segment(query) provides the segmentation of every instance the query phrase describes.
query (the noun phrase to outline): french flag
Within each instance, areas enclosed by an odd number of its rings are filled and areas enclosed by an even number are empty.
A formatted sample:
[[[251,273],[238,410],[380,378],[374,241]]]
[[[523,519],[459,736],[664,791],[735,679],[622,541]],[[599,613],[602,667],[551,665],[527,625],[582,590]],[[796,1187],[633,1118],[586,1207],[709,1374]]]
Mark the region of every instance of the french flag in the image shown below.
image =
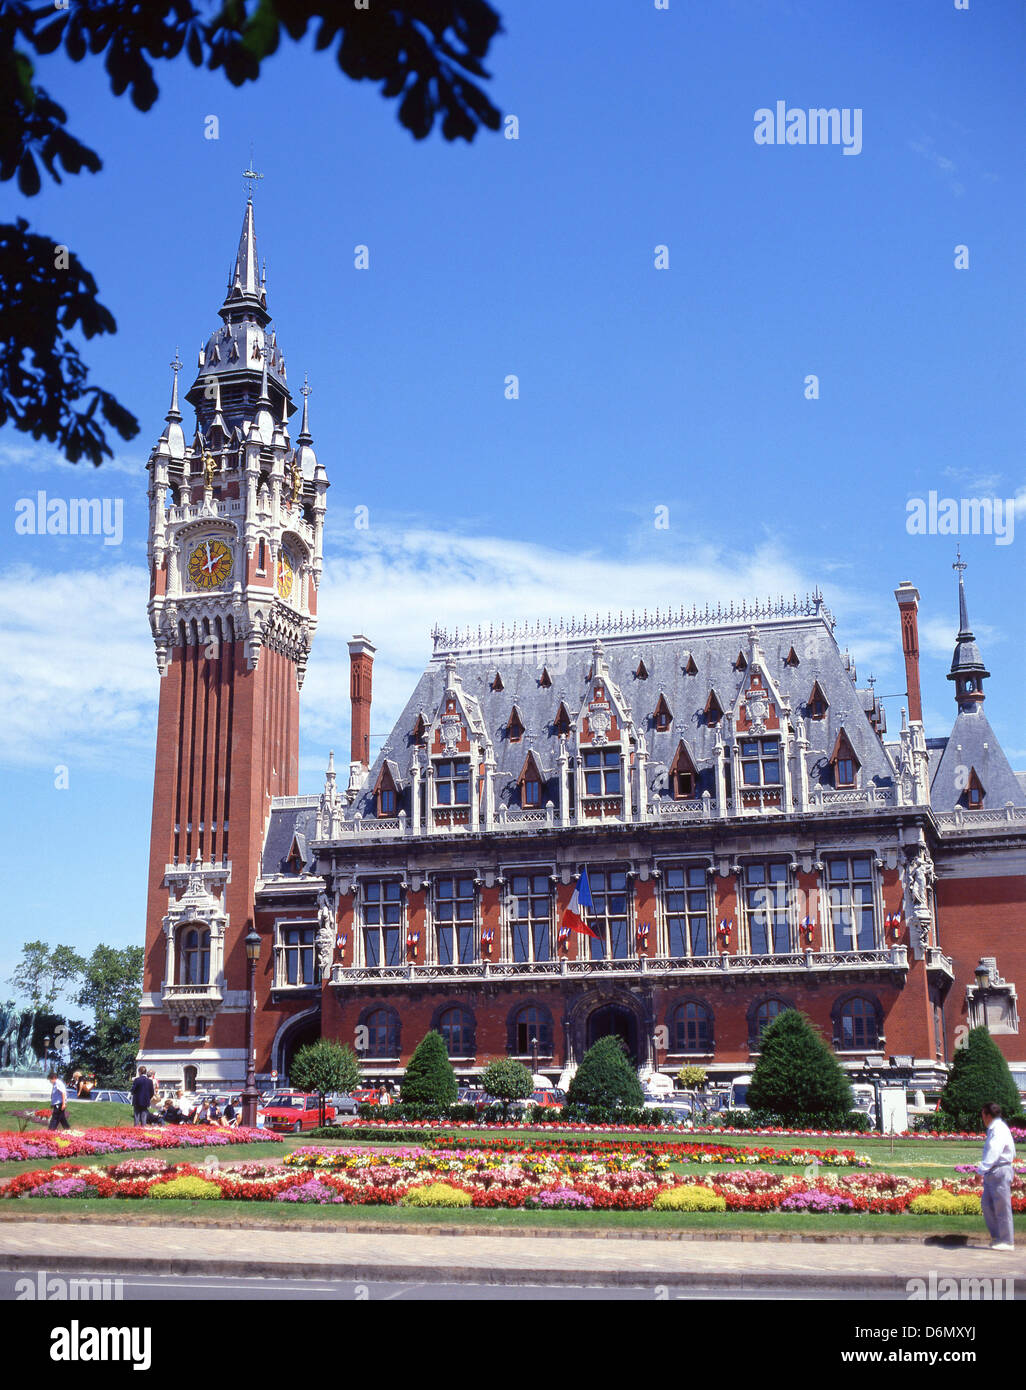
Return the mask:
[[[594,909],[586,868],[583,868],[570,901],[562,916],[562,928],[574,931],[590,936],[597,940],[602,939],[586,924],[583,909]]]

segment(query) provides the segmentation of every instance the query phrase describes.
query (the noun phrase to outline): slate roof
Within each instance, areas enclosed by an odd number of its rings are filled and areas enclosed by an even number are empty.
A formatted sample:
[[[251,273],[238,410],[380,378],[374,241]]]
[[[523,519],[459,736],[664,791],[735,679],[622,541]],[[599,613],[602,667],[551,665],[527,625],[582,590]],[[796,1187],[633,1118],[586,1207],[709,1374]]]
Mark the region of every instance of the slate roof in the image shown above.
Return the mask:
[[[295,840],[304,859],[302,873],[312,872],[313,858],[309,849],[310,842],[315,838],[317,826],[317,797],[303,798],[312,804],[305,806],[272,806],[263,850],[261,871],[264,878],[286,873],[286,862]]]
[[[558,654],[552,647],[525,645],[503,651],[436,652],[420,678],[347,816],[373,814],[373,793],[384,758],[397,762],[407,789],[415,746],[413,728],[420,712],[429,726],[438,709],[446,686],[445,662],[453,657],[469,704],[481,719],[492,742],[496,764],[496,806],[518,804],[515,784],[529,749],[551,775],[541,797],[558,805],[558,738],[552,725],[561,701],[575,719],[590,688],[587,676],[593,665],[593,636],[571,639]],[[611,681],[630,705],[636,727],[646,738],[650,792],[667,792],[668,770],[683,738],[698,772],[697,795],[714,790],[714,750],[716,731],[701,714],[713,687],[727,712],[750,674],[749,623],[732,623],[703,629],[609,635],[601,638]],[[855,689],[853,668],[839,649],[827,616],[820,614],[761,623],[757,628],[768,677],[792,709],[792,718],[806,715],[806,702],[817,680],[829,701],[824,720],[805,719],[810,787],[832,784],[828,762],[842,726],[861,764],[860,784],[892,785],[894,772],[882,742],[866,715],[866,692]],[[668,730],[656,731],[652,717],[662,693],[674,717]],[[523,738],[512,743],[506,731],[515,704],[526,728]],[[744,653],[749,669],[735,669],[738,653]],[[798,666],[786,664],[792,646],[799,659]],[[551,686],[539,684],[543,668],[548,670]],[[492,690],[496,671],[501,675],[502,690]],[[646,680],[635,675],[642,661],[648,673]],[[409,815],[408,791],[401,801]],[[688,676],[689,656],[697,670]]]
[[[1001,809],[1010,801],[1016,806],[1026,806],[1026,793],[1012,769],[981,706],[960,710],[931,781],[931,803],[935,811],[949,811],[960,805],[966,806],[965,785],[969,767],[975,769],[984,791],[984,806],[988,809]],[[966,769],[960,774],[959,767]]]

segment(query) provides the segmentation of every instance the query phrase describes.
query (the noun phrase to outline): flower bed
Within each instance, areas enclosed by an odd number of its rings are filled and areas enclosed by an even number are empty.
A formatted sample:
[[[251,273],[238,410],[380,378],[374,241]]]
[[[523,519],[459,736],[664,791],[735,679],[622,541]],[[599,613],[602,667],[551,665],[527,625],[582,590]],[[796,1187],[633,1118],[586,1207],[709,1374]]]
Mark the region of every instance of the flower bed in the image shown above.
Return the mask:
[[[49,1169],[25,1172],[0,1185],[0,1198],[100,1198],[270,1201],[323,1205],[459,1205],[483,1209],[572,1210],[781,1211],[807,1214],[937,1212],[955,1215],[978,1212],[980,1183],[978,1174],[942,1182],[882,1173],[808,1171],[782,1174],[742,1165],[730,1173],[705,1172],[682,1176],[671,1171],[670,1163],[715,1161],[722,1146],[690,1146],[707,1152],[683,1157],[684,1145],[617,1145],[600,1142],[585,1148],[552,1145],[410,1148],[375,1153],[351,1149],[300,1148],[269,1167],[250,1163],[171,1164],[160,1159],[130,1160],[108,1168],[61,1163]],[[1011,1204],[1016,1212],[1026,1212],[1026,1179],[1014,1178]]]
[[[664,1134],[671,1132],[731,1136],[773,1137],[878,1139],[888,1137],[873,1131],[856,1131],[768,1128],[747,1130],[720,1126],[653,1126],[552,1123],[546,1122],[543,1129],[554,1134],[591,1133],[619,1133]],[[482,1131],[520,1129],[537,1132],[539,1125],[528,1122],[516,1122],[412,1120],[401,1121],[354,1118],[337,1120],[329,1129],[449,1131],[454,1130]],[[892,1136],[898,1140],[982,1142],[983,1132],[934,1132],[904,1131]],[[1010,1132],[1016,1142],[1026,1141],[1026,1130],[1012,1127]]]
[[[213,1126],[182,1126],[165,1128],[156,1126],[95,1128],[79,1132],[50,1131],[28,1135],[0,1132],[0,1162],[57,1157],[67,1158],[98,1154],[196,1147],[211,1147],[264,1142],[281,1142],[280,1136],[262,1129],[225,1129]]]

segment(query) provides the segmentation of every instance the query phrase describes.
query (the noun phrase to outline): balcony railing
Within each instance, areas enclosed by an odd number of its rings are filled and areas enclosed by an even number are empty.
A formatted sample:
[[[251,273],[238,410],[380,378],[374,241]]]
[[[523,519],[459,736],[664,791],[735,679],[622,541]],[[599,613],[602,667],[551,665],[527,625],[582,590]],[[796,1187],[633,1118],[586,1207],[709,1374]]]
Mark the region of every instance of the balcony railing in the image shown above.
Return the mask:
[[[929,947],[925,951],[925,958],[927,971],[945,975],[950,981],[954,981],[954,969],[952,959],[944,954],[939,948]]]
[[[514,979],[527,981],[614,975],[625,978],[682,976],[716,978],[749,974],[791,974],[908,971],[907,948],[894,947],[880,950],[849,952],[807,952],[782,954],[688,957],[642,957],[572,960],[562,959],[539,962],[477,962],[462,964],[414,964],[371,967],[334,965],[331,972],[332,986],[442,982],[457,984],[478,980]]]
[[[1007,802],[1002,808],[958,809],[952,811],[936,813],[937,826],[942,836],[946,836],[976,832],[984,832],[1009,826],[1026,824],[1026,807],[1017,807]]]

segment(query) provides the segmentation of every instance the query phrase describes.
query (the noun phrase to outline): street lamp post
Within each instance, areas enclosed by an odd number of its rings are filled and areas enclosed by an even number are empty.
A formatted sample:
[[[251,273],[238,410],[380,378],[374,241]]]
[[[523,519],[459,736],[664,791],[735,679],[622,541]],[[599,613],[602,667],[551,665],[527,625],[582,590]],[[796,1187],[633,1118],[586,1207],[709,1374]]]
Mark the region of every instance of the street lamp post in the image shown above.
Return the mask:
[[[242,1107],[243,1126],[250,1128],[256,1128],[258,1094],[256,1089],[255,1074],[255,974],[261,948],[261,936],[251,927],[245,939],[245,946],[248,969],[247,1050],[246,1082]]]
[[[531,1037],[532,1061],[532,1081],[534,1075],[537,1074],[538,1062],[538,1041],[537,1037]]]

